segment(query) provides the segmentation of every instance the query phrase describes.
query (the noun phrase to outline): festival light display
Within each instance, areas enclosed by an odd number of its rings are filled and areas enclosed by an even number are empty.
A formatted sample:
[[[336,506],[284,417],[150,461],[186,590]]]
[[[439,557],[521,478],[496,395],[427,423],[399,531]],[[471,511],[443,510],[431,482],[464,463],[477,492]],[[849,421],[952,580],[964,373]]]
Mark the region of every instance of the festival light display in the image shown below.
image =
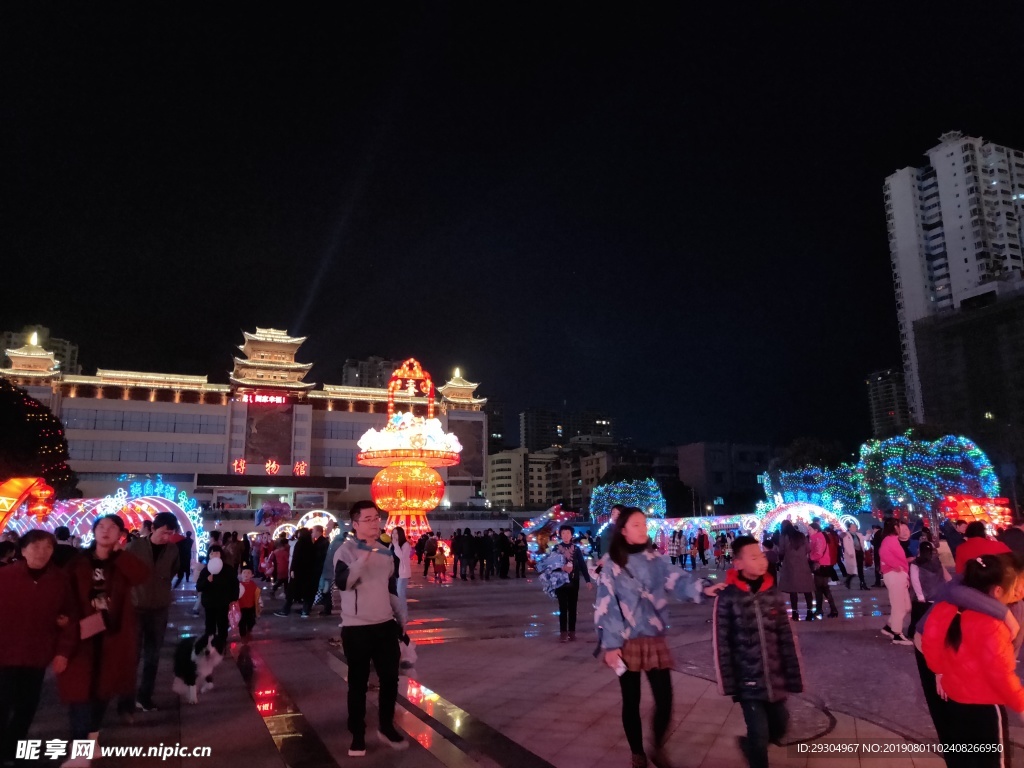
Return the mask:
[[[360,465],[382,467],[371,484],[371,495],[378,507],[389,513],[387,529],[402,525],[410,539],[430,529],[426,514],[438,506],[444,496],[444,481],[434,468],[452,466],[459,463],[462,446],[454,434],[446,433],[435,415],[435,388],[430,377],[415,359],[410,358],[392,373],[388,388],[387,421],[382,430],[370,429],[359,439],[357,461]],[[412,398],[425,397],[427,401],[426,418],[414,415]],[[396,398],[409,400],[407,411],[396,410]]]
[[[9,522],[17,518],[27,519],[34,518],[36,522],[42,522],[51,514],[55,490],[39,477],[20,477],[9,479],[0,484],[0,531],[4,530]]]
[[[625,481],[609,483],[595,487],[592,493],[590,503],[590,512],[592,520],[599,521],[609,516],[612,506],[619,504],[629,507],[641,508],[649,517],[664,518],[667,510],[664,497],[656,481],[651,478],[638,481]]]
[[[981,498],[964,495],[951,495],[945,497],[940,504],[940,510],[945,518],[961,520],[967,522],[980,521],[984,523],[991,529],[1012,525],[1012,512],[1007,498]]]
[[[913,440],[911,431],[883,441],[872,440],[862,446],[857,471],[860,486],[862,509],[882,508],[904,503],[925,506],[939,502],[949,495],[963,495],[987,498],[998,496],[999,484],[990,460],[977,445],[965,437],[947,435],[935,441]]]

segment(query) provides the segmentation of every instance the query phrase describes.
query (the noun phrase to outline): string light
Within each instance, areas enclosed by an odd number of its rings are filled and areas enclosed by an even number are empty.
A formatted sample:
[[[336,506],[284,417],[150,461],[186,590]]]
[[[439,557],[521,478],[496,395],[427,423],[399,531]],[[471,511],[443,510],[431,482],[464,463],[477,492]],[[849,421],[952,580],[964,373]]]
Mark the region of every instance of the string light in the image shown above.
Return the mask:
[[[623,481],[596,486],[591,494],[590,507],[591,518],[596,521],[609,515],[612,507],[617,504],[629,507],[636,507],[641,509],[650,517],[663,519],[666,515],[666,502],[658,484],[653,478],[637,481]]]

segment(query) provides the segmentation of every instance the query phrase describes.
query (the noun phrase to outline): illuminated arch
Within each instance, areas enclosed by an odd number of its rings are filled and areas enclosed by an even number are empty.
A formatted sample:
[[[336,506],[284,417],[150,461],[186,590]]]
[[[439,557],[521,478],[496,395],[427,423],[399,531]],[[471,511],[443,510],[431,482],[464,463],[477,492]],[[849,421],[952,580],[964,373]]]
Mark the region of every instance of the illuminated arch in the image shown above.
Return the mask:
[[[311,528],[317,525],[320,525],[326,528],[328,522],[338,523],[337,517],[332,513],[326,510],[318,509],[309,511],[298,520],[296,524],[297,528]]]
[[[290,539],[295,534],[299,527],[291,523],[285,523],[278,526],[274,531],[272,535],[272,539],[277,539],[283,534]]]
[[[795,502],[781,505],[767,512],[762,519],[756,535],[760,537],[764,532],[773,532],[783,521],[788,520],[795,523],[800,522],[806,525],[810,523],[813,518],[819,518],[825,523],[833,525],[838,530],[843,530],[843,520],[837,514],[818,505],[805,502]]]
[[[22,535],[29,530],[42,529],[52,532],[58,527],[66,526],[73,536],[78,536],[84,546],[92,541],[92,524],[97,517],[108,514],[116,514],[122,519],[129,530],[141,528],[144,522],[152,521],[159,512],[170,512],[177,518],[182,533],[192,531],[199,556],[205,556],[210,536],[204,529],[198,509],[185,510],[175,502],[159,496],[144,496],[131,499],[119,495],[115,497],[76,499],[56,502],[50,515],[41,523],[29,517],[19,518],[11,521],[8,527]]]

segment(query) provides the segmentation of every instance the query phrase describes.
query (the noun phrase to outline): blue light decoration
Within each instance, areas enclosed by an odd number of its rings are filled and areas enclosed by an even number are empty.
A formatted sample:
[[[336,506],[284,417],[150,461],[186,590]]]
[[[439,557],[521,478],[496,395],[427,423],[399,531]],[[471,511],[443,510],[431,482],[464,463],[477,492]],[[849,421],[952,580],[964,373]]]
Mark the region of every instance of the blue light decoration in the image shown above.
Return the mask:
[[[989,458],[970,440],[961,436],[947,435],[935,441],[915,440],[912,431],[883,441],[871,440],[861,446],[857,465],[843,464],[833,469],[809,466],[791,472],[765,473],[761,480],[768,500],[757,503],[757,514],[764,516],[782,504],[804,503],[815,504],[837,514],[850,515],[909,504],[924,506],[932,505],[951,495],[965,495],[990,499],[998,495],[999,483]]]
[[[591,519],[597,522],[609,515],[612,507],[617,504],[640,508],[650,517],[664,519],[667,511],[665,499],[656,481],[652,478],[637,481],[622,481],[596,486],[592,492],[589,508]]]
[[[203,524],[201,510],[196,499],[191,497],[184,491],[177,491],[177,487],[163,481],[162,475],[157,474],[154,482],[147,478],[144,483],[136,482],[130,483],[127,493],[123,488],[119,488],[115,494],[115,498],[130,499],[155,496],[176,504],[188,518],[194,528],[196,537],[196,545],[198,556],[205,557],[209,541],[209,534],[205,530]]]
[[[999,496],[999,483],[990,460],[973,441],[961,436],[947,435],[935,441],[915,440],[910,430],[905,434],[882,441],[872,440],[862,446],[857,467],[862,503],[868,509],[885,508],[905,504],[928,505],[939,502],[947,496],[960,495],[988,498]]]

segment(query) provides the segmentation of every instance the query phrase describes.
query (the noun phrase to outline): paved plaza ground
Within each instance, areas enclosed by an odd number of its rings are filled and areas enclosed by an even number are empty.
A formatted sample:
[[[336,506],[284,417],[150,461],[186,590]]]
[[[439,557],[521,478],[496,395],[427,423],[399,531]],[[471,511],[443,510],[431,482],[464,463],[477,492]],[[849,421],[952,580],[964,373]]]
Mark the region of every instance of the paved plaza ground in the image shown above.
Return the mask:
[[[488,766],[594,768],[630,765],[619,714],[620,698],[616,675],[593,659],[592,593],[582,589],[577,643],[558,644],[557,604],[543,594],[536,579],[434,584],[414,575],[410,588],[410,633],[418,642],[419,662],[410,676],[401,680],[397,723],[414,740],[410,750],[398,754],[369,738],[366,758],[348,758],[345,697],[347,668],[342,652],[326,642],[338,634],[337,617],[272,616],[280,601],[270,600],[248,647],[234,642],[231,656],[216,671],[216,687],[195,706],[180,705],[170,689],[172,647],[180,635],[201,632],[201,621],[191,615],[191,592],[179,590],[161,666],[155,712],[138,714],[134,725],[121,725],[112,715],[101,739],[104,746],[175,744],[212,747],[212,758],[106,758],[93,765],[242,766],[246,768],[330,768],[334,766]],[[844,618],[795,625],[804,661],[806,693],[791,699],[790,747],[772,747],[772,766],[919,768],[943,765],[939,758],[853,758],[800,756],[798,746],[828,739],[872,740],[898,744],[934,741],[910,648],[891,645],[878,632],[888,608],[884,590],[850,590],[834,588]],[[711,663],[710,604],[672,606],[669,638],[678,667],[674,675],[675,707],[668,750],[676,766],[708,768],[745,765],[735,741],[745,731],[739,707],[717,693]],[[66,714],[49,680],[31,736],[38,739],[67,738]],[[374,736],[376,712],[371,700],[367,735]],[[1014,742],[1024,746],[1024,729],[1013,728]],[[645,683],[645,712],[651,699]]]

